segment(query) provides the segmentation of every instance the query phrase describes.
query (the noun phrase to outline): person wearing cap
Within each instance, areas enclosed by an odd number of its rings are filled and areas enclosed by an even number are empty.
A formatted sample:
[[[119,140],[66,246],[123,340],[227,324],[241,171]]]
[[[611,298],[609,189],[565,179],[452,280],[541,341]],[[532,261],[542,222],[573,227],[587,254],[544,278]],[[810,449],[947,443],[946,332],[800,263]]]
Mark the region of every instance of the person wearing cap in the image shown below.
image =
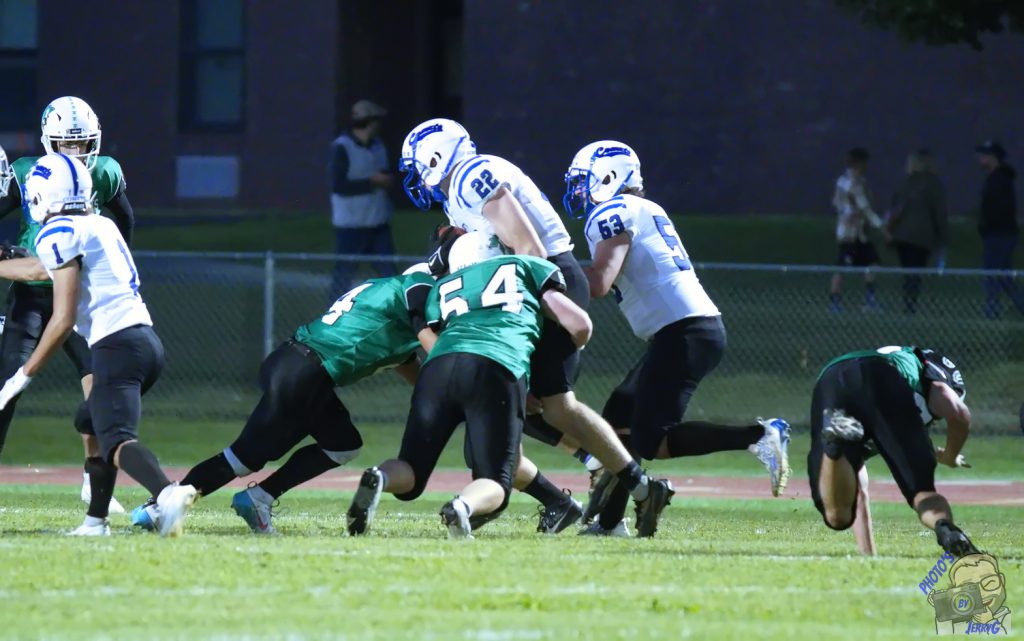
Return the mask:
[[[1016,218],[1015,169],[1006,162],[1006,150],[997,140],[987,140],[976,147],[979,163],[987,174],[984,182],[979,213],[978,228],[983,244],[983,268],[987,270],[1013,270],[1013,255],[1019,239],[1019,226]],[[1005,292],[1019,312],[1024,313],[1024,296],[1018,289],[1013,279],[1007,276],[985,277],[984,285],[986,297],[984,312],[989,319],[998,317],[1001,310],[1000,294]]]
[[[378,135],[382,118],[388,113],[384,108],[368,100],[360,100],[352,106],[350,127],[332,142],[328,167],[331,184],[332,223],[335,230],[335,253],[390,256],[394,254],[390,225],[393,208],[387,193],[393,182],[385,147]],[[332,296],[347,290],[352,283],[352,275],[357,263],[349,261],[338,261],[335,266],[332,284]],[[395,275],[394,265],[387,261],[374,261],[374,269],[382,276]]]

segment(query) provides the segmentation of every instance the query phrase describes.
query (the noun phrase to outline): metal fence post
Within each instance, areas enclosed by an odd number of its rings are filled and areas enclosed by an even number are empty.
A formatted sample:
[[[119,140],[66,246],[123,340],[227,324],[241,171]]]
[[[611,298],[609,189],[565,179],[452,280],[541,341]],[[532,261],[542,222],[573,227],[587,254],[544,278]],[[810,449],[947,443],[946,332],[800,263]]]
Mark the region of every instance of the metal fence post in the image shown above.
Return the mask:
[[[264,358],[271,353],[273,347],[274,327],[274,295],[275,259],[272,251],[265,252],[264,269]]]

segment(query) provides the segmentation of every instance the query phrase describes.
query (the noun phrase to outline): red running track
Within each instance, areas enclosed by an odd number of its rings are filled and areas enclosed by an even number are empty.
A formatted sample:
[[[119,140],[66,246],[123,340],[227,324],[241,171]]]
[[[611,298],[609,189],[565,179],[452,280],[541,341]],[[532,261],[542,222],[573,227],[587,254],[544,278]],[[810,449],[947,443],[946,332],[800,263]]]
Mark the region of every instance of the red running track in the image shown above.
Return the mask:
[[[724,499],[750,499],[771,498],[768,477],[753,477],[673,476],[677,497],[719,498]],[[936,488],[954,504],[991,505],[1009,507],[1024,507],[1024,481],[995,481],[970,480],[957,482],[940,482]],[[0,465],[0,484],[53,484],[76,485],[81,483],[82,471],[80,467],[44,467]],[[354,490],[359,478],[358,469],[345,469],[329,473],[301,486],[303,488],[348,491]],[[455,493],[469,481],[468,471],[437,471],[426,488],[429,492]],[[569,489],[577,495],[585,495],[588,487],[588,476],[580,473],[554,473],[546,475],[557,485]],[[871,482],[871,500],[885,502],[903,502],[903,498],[892,480]],[[796,500],[810,500],[807,479],[797,478],[790,481],[783,499]],[[265,477],[269,471],[234,481],[232,487],[245,487],[248,483]],[[167,468],[168,475],[173,479],[183,477],[187,470],[183,468]],[[135,486],[134,481],[122,474],[118,479],[119,485]]]

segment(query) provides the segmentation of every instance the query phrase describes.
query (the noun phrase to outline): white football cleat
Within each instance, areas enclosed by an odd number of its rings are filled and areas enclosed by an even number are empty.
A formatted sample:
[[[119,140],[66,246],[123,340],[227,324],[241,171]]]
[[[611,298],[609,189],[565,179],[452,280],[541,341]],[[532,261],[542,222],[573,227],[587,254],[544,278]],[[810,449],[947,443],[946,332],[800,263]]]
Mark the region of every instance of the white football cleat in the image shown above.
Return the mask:
[[[83,471],[83,484],[81,490],[81,500],[88,505],[91,503],[91,486],[89,473]],[[116,498],[112,496],[108,508],[108,514],[124,514],[126,511],[124,507],[118,502]]]
[[[757,421],[764,430],[764,435],[754,444],[748,447],[748,451],[752,454],[765,466],[770,476],[772,496],[778,497],[783,493],[791,473],[788,460],[788,446],[790,439],[790,426],[786,421],[780,418],[763,419],[758,417]]]
[[[442,506],[440,513],[443,524],[447,527],[449,539],[472,539],[472,528],[469,521],[469,514],[467,506],[463,500],[457,497]]]
[[[183,529],[183,523],[188,510],[194,503],[197,497],[197,490],[191,485],[182,486],[175,482],[161,490],[157,500],[157,505],[159,509],[159,531],[161,536],[168,537],[174,537],[181,536]]]
[[[110,536],[111,533],[108,519],[101,519],[87,516],[82,524],[77,528],[67,533],[67,536],[89,537]]]

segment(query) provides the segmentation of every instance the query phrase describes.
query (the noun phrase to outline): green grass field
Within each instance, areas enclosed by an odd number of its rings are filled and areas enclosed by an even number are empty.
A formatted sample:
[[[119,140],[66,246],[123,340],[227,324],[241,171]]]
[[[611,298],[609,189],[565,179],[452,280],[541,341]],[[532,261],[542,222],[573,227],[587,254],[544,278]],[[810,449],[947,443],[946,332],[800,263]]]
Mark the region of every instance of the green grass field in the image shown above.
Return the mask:
[[[106,540],[73,540],[61,536],[83,517],[75,486],[0,486],[0,591],[6,596],[0,639],[391,639],[746,639],[765,638],[894,639],[932,637],[931,609],[917,586],[941,552],[904,504],[874,504],[879,558],[858,558],[851,534],[828,531],[808,501],[794,499],[742,501],[677,498],[655,540],[584,539],[568,531],[555,538],[535,534],[535,504],[516,495],[506,515],[469,542],[446,541],[435,511],[449,496],[431,493],[411,504],[385,500],[373,535],[360,539],[341,537],[348,494],[300,489],[284,497],[276,523],[283,536],[271,539],[254,538],[228,507],[230,490],[202,500],[189,518],[187,536],[173,541],[129,530],[126,516],[113,517],[114,536]],[[977,541],[1001,560],[1012,610],[1024,585],[1024,509],[956,505],[957,518]],[[224,447],[237,433],[239,424],[145,420],[143,435],[166,464],[190,465]],[[32,418],[19,421],[9,440],[4,462],[17,465],[72,465],[80,456],[76,438],[61,421]],[[976,467],[968,470],[938,470],[941,479],[1019,479],[1024,438],[973,438],[965,451]],[[764,474],[746,453],[725,453],[653,465],[659,473],[744,476]],[[351,471],[395,453],[400,431],[395,425],[363,425],[365,450]],[[547,470],[580,469],[566,454],[529,442],[528,454]],[[807,437],[796,437],[791,449],[795,478],[803,476]],[[459,467],[461,441],[456,437],[442,459],[442,468]],[[117,496],[131,507],[146,498],[142,489],[121,489]],[[887,478],[883,466],[871,464],[874,483]]]
[[[870,560],[853,555],[852,534],[827,531],[810,505],[804,502],[687,500],[670,507],[656,540],[598,540],[573,536],[543,537],[534,532],[534,505],[517,498],[506,515],[469,542],[446,541],[435,512],[446,497],[428,494],[413,505],[384,501],[375,531],[363,539],[341,538],[347,496],[301,490],[288,497],[288,513],[276,519],[283,537],[255,539],[225,506],[228,493],[205,500],[189,518],[187,536],[174,541],[128,531],[125,516],[115,520],[115,536],[105,540],[72,540],[60,535],[81,520],[81,508],[71,487],[0,486],[0,583],[4,597],[1,639],[292,639],[753,639],[900,639],[933,637],[933,614],[917,584],[941,555],[930,533],[922,531],[905,506],[878,504],[874,510],[880,556]],[[1020,538],[1023,511],[964,506],[956,512],[971,534],[1001,561],[1012,610],[1022,601],[1024,547]],[[144,498],[139,490],[120,493],[130,502]]]

